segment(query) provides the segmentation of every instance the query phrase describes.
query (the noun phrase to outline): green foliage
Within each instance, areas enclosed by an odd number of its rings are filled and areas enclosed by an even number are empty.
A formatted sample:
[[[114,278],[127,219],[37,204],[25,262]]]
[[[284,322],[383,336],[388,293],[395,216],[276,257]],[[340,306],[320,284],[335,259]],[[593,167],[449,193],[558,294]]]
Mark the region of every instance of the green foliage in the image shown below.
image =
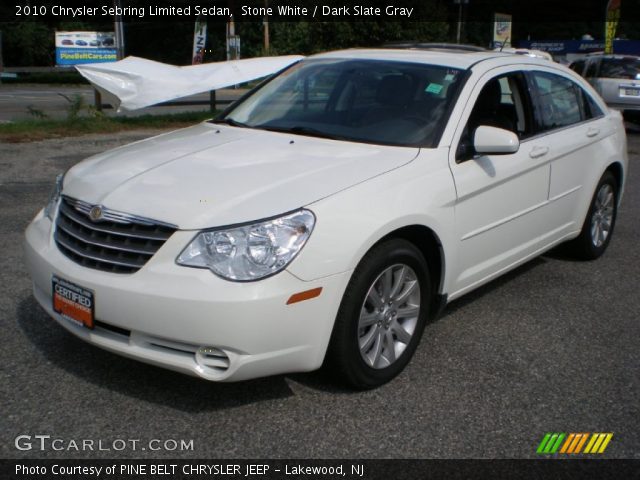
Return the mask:
[[[20,143],[51,138],[68,137],[96,133],[111,133],[128,130],[144,128],[149,129],[172,129],[186,127],[210,118],[216,113],[202,111],[200,112],[186,112],[174,114],[150,115],[144,115],[136,117],[108,117],[99,113],[96,117],[89,117],[77,116],[73,119],[54,120],[47,118],[39,118],[0,124],[0,142]]]
[[[42,23],[36,22],[24,21],[18,23],[2,25],[3,56],[5,65],[12,66],[24,66],[51,65],[54,60],[55,45],[54,38],[54,30]]]
[[[378,21],[370,22],[274,22],[271,29],[272,47],[278,54],[310,54],[328,50],[358,47],[377,47],[389,42],[406,40],[427,42],[432,41],[442,41],[446,39],[449,28],[445,22],[401,22]]]
[[[83,96],[79,94],[75,94],[70,97],[66,95],[60,93],[58,94],[70,103],[67,107],[67,121],[72,122],[78,119],[79,115],[86,105]]]
[[[17,78],[7,78],[2,80],[2,84],[16,84],[20,83],[37,84],[86,84],[90,83],[75,71],[69,71],[67,72],[55,72],[19,73]]]
[[[49,116],[42,110],[37,108],[32,105],[28,105],[30,106],[27,106],[27,110],[30,115],[37,119],[42,120],[49,118]]]

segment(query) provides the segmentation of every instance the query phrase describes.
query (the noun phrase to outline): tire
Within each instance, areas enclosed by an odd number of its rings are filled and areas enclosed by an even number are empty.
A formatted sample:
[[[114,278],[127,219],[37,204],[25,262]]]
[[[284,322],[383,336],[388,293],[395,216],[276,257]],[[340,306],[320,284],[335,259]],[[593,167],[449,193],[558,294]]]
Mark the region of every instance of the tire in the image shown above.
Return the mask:
[[[381,385],[391,380],[403,370],[415,352],[426,324],[433,295],[427,262],[419,250],[411,243],[402,239],[391,239],[372,248],[359,263],[347,287],[337,315],[325,362],[325,370],[351,387],[358,389],[370,389]]]
[[[607,171],[602,176],[595,191],[579,237],[567,243],[567,252],[576,258],[583,260],[594,260],[601,256],[609,245],[614,230],[617,213],[617,204],[619,192],[617,181],[611,172]]]

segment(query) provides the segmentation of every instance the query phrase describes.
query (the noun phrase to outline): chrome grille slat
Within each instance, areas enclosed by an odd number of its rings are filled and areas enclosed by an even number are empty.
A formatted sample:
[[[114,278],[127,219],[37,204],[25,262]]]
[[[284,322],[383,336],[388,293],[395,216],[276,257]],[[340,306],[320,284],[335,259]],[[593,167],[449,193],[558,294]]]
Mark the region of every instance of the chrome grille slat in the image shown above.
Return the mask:
[[[59,207],[54,238],[60,251],[73,261],[87,267],[115,273],[133,273],[140,269],[157,252],[177,228],[161,222],[154,224],[151,220],[103,208],[104,215],[97,221],[91,220],[89,213],[94,206],[68,197],[63,197]]]
[[[104,219],[107,220],[125,224],[135,223],[140,225],[151,226],[165,226],[171,228],[174,226],[142,217],[132,215],[121,212],[117,212],[108,210],[104,212]],[[89,216],[90,210],[94,207],[89,203],[67,197],[67,203],[77,210]]]
[[[95,261],[109,263],[125,267],[138,269],[145,264],[143,263],[131,263],[124,261],[98,255],[94,255],[84,252],[80,249],[76,247],[71,245],[65,240],[56,235],[56,242],[60,245],[78,255]]]
[[[117,228],[112,228],[105,226],[108,222],[93,223],[89,220],[88,215],[82,216],[63,201],[61,202],[60,211],[62,212],[69,218],[89,229],[111,234],[136,238],[142,238],[150,240],[157,240],[166,241],[176,228],[169,232],[161,231],[156,233],[151,231],[147,232],[143,231],[134,231],[130,229],[126,230],[119,225]],[[167,227],[162,227],[164,231]]]
[[[87,244],[94,245],[98,247],[112,249],[120,251],[130,252],[145,255],[153,255],[157,249],[151,248],[140,248],[133,246],[123,246],[113,243],[101,242],[86,236],[78,231],[74,231],[73,228],[63,224],[67,220],[62,219],[57,224],[58,228],[62,229],[69,235]]]

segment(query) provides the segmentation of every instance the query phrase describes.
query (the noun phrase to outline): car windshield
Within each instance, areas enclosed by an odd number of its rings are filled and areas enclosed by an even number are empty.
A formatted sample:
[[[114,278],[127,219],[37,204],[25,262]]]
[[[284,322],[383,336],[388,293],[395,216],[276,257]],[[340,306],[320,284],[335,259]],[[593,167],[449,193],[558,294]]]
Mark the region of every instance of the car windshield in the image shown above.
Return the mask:
[[[599,76],[605,78],[640,79],[640,58],[628,58],[607,58],[603,59]]]
[[[222,117],[214,121],[239,126],[352,141],[390,145],[432,147],[438,139],[446,120],[450,106],[463,80],[463,70],[425,64],[369,60],[319,59],[303,61],[291,67],[267,83]]]

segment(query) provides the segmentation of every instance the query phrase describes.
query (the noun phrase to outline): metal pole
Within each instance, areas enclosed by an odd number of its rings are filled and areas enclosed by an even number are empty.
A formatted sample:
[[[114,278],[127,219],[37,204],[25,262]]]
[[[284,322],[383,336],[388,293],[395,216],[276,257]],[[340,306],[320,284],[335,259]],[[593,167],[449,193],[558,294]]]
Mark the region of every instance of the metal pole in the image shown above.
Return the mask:
[[[462,16],[462,0],[459,0],[459,6],[458,17],[457,28],[456,43],[460,44],[461,42],[461,36]]]
[[[0,83],[2,83],[2,74],[1,76],[4,67],[3,63],[2,46],[2,31],[0,31]]]
[[[210,112],[212,112],[212,113],[216,111],[216,92],[217,91],[214,90],[210,91],[209,99],[210,107]]]
[[[269,55],[270,43],[269,20],[267,15],[266,17],[265,15],[263,24],[264,26],[264,45],[265,55]],[[269,4],[269,0],[265,0],[265,7],[267,7],[268,9]]]
[[[102,112],[102,97],[100,92],[96,89],[94,89],[94,104],[96,111],[101,112]]]
[[[116,39],[117,58],[120,60],[124,58],[125,43],[122,16],[119,12],[121,9],[121,0],[114,0],[114,8],[116,9],[116,13],[114,16],[114,28]]]

